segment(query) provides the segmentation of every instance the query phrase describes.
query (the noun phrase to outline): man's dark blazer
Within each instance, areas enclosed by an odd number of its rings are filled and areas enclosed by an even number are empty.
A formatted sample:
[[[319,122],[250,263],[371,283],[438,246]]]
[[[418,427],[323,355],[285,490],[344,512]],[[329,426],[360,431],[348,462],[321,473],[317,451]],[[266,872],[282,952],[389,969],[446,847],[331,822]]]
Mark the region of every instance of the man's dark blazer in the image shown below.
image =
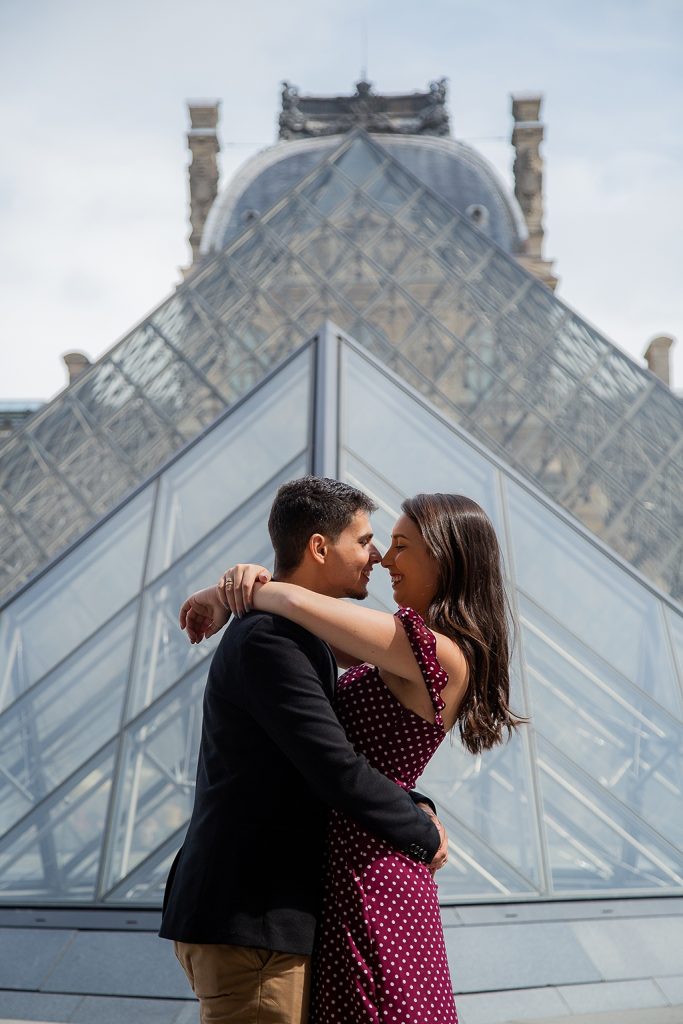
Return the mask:
[[[213,658],[204,697],[202,733],[194,807],[184,844],[173,863],[167,884],[160,936],[191,943],[227,943],[301,954],[311,953],[320,895],[327,813],[332,806],[350,815],[370,831],[421,860],[430,861],[440,844],[436,827],[405,792],[372,767],[352,748],[331,706],[337,672],[330,648],[309,632],[279,616],[254,611],[228,627]]]

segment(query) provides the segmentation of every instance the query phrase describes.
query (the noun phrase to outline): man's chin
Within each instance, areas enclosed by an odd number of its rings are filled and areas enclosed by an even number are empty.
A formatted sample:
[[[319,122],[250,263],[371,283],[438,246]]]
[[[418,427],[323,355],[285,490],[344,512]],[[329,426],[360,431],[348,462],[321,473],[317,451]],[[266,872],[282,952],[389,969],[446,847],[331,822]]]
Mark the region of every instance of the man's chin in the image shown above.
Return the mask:
[[[368,588],[367,584],[359,584],[347,592],[346,597],[358,600],[364,600],[368,595]]]

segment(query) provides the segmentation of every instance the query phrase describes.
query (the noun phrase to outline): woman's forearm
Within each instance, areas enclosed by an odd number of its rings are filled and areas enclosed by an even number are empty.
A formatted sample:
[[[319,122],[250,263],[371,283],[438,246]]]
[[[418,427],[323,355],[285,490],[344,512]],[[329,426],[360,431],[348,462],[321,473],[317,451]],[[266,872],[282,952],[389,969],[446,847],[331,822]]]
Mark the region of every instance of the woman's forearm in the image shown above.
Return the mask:
[[[412,678],[419,671],[403,628],[393,615],[353,604],[347,601],[319,594],[296,585],[271,581],[255,590],[253,601],[255,607],[287,618],[318,636],[334,648],[342,650],[355,659],[369,662],[405,678]]]

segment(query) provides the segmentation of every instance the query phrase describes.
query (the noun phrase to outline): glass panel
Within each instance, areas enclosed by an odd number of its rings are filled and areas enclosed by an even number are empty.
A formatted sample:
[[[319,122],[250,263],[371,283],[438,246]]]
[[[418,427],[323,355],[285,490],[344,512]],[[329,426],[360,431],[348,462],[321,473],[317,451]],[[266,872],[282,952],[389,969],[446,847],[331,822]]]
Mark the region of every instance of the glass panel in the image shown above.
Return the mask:
[[[321,325],[327,318],[343,329],[348,329],[357,314],[351,305],[340,298],[339,293],[323,286],[319,288],[311,302],[297,317],[298,326],[307,332],[309,337],[320,329]]]
[[[390,285],[375,295],[374,301],[370,307],[366,309],[363,315],[366,322],[389,341],[391,345],[400,348],[407,337],[411,335],[427,316],[426,310],[422,309],[395,286]]]
[[[643,889],[650,890],[680,888],[683,884],[681,856],[649,829],[569,763],[540,735],[537,739],[539,753],[538,760],[544,804],[544,815],[554,887],[557,892],[580,893]]]
[[[103,898],[106,903],[140,903],[161,906],[168,876],[171,866],[182,840],[182,833],[172,839],[145,859]]]
[[[250,398],[165,472],[161,480],[147,579],[153,579],[215,527],[258,488],[271,478],[279,467],[295,458],[307,447],[309,427],[309,403],[308,396],[311,353],[308,349],[267,385]]]
[[[318,292],[319,284],[295,256],[291,255],[287,260],[280,276],[272,285],[269,290],[269,296],[284,309],[298,310],[308,302]]]
[[[126,489],[130,488],[131,481],[148,475],[179,447],[183,439],[141,396],[136,396],[121,410],[110,419],[107,425],[107,435],[110,445],[121,451],[126,463],[130,468],[123,480]]]
[[[2,458],[0,462],[0,492],[3,496],[3,500],[10,505],[29,494],[36,488],[43,479],[47,471],[43,461],[39,460],[36,449],[32,447],[27,436],[11,438],[2,451]]]
[[[42,578],[7,607],[0,618],[0,666],[0,709],[14,699],[89,636],[93,634],[137,592],[141,582],[148,536],[153,487],[148,487],[101,526]]]
[[[105,888],[109,889],[185,824],[191,814],[201,730],[202,695],[206,680],[206,664],[200,664],[191,676],[160,705],[152,708],[125,733],[115,805],[111,857],[106,873]]]
[[[6,510],[0,506],[0,593],[9,592],[17,586],[23,577],[27,567],[32,568],[42,553],[37,547],[36,541],[27,535],[25,522],[21,523]]]
[[[252,285],[256,279],[261,283],[278,270],[285,258],[287,250],[285,246],[273,232],[267,232],[261,227],[239,244],[231,254],[231,259],[236,265],[238,272]]]
[[[205,307],[209,309],[213,315],[218,316],[224,307],[232,304],[244,294],[245,288],[239,276],[230,273],[225,260],[222,256],[217,256],[208,263],[192,280],[192,288],[187,290],[196,302],[197,296]],[[165,317],[161,322],[162,333],[167,333],[164,329]],[[153,315],[156,322],[159,318],[159,311]]]
[[[376,234],[392,223],[391,218],[371,204],[363,192],[357,191],[348,201],[328,215],[329,222],[347,238],[368,252],[368,245]],[[379,262],[384,262],[382,256]]]
[[[98,760],[88,765],[53,798],[41,805],[0,844],[0,897],[4,902],[69,901],[93,901],[113,769],[113,754],[111,746]]]
[[[468,230],[462,218],[458,217],[453,219],[450,223],[446,220],[446,226],[436,239],[433,250],[437,256],[459,276],[469,277],[474,271],[480,271],[482,264],[490,259],[493,250],[490,242],[482,235]],[[402,213],[398,218],[405,223],[405,218]],[[416,227],[419,232],[419,223]]]
[[[374,178],[365,188],[365,192],[384,209],[393,212],[401,209],[420,186],[418,182],[401,169],[397,164],[383,168],[380,175]]]
[[[401,287],[416,301],[432,311],[433,304],[438,297],[446,300],[447,295],[453,298],[454,283],[451,276],[441,262],[437,260],[425,250],[413,245],[413,259],[408,265],[404,265],[395,276],[400,279]]]
[[[329,213],[342,203],[352,192],[352,185],[336,173],[333,167],[327,166],[315,179],[302,189],[301,193],[320,213],[325,214]]]
[[[413,332],[403,341],[400,347],[401,354],[428,379],[437,383],[440,389],[448,395],[451,400],[459,405],[466,405],[474,400],[471,394],[475,383],[472,373],[468,374],[467,370],[474,362],[468,355],[465,349],[456,342],[435,322],[430,320],[417,326]],[[400,376],[405,375],[399,370]]]
[[[668,449],[677,442],[681,435],[681,400],[666,387],[655,387],[648,401],[643,404],[634,415],[631,421],[634,427],[650,440],[659,440],[662,446]]]
[[[382,163],[382,159],[374,147],[361,137],[355,139],[351,144],[334,162],[334,166],[341,171],[356,184],[362,184]]]
[[[579,320],[570,316],[561,325],[553,339],[549,350],[554,359],[563,366],[576,378],[580,380],[592,369],[608,350],[607,342]]]
[[[613,406],[623,413],[625,410],[623,402],[631,403],[641,392],[654,387],[654,383],[646,373],[638,367],[626,356],[614,350],[604,359],[596,373],[590,376],[587,385],[592,392],[607,404]]]
[[[52,406],[35,425],[31,431],[32,440],[44,451],[49,452],[49,456],[54,459],[61,459],[74,455],[92,435],[93,431],[73,405],[66,401]]]
[[[600,402],[596,402],[587,389],[583,387],[576,390],[569,405],[559,412],[555,424],[556,429],[563,435],[568,438],[588,457],[603,442],[608,432],[615,428],[616,421],[609,409]],[[587,457],[582,457],[577,473],[587,465]]]
[[[465,899],[484,900],[499,899],[515,895],[527,895],[532,898],[536,892],[527,879],[517,873],[512,866],[500,857],[474,833],[468,829],[461,819],[455,814],[456,807],[438,805],[439,813],[448,834],[448,861],[446,866],[438,872],[436,879],[439,889],[440,904],[458,903]],[[433,796],[432,791],[425,786],[421,790]]]
[[[533,702],[533,720],[535,729],[546,736],[570,760],[588,774],[603,788],[683,852],[683,817],[679,812],[683,799],[683,726],[667,715],[643,694],[526,600],[521,599],[524,649]]]
[[[409,206],[404,206],[397,214],[398,220],[410,234],[414,235],[427,244],[436,237],[440,235],[448,222],[452,223],[453,212],[447,209],[445,205],[436,198],[428,193],[420,193]],[[415,187],[410,193],[415,196]]]
[[[683,688],[683,614],[679,614],[670,607],[665,607],[665,613],[669,626],[675,653],[677,664],[679,685]]]
[[[387,228],[378,238],[369,239],[366,232],[363,248],[369,257],[397,278],[406,273],[406,270],[415,259],[415,239],[401,228],[395,220],[387,218]]]
[[[133,631],[137,610],[135,602],[20,699],[0,717],[0,835],[4,834],[11,826],[114,736],[120,725],[131,656]]]
[[[300,257],[304,263],[316,276],[318,283],[322,284],[331,272],[337,268],[345,261],[353,257],[354,249],[352,244],[339,232],[326,221],[320,227],[308,237],[305,248],[301,252]]]
[[[496,251],[473,280],[474,287],[483,300],[492,304],[499,308],[505,306],[527,286],[528,276],[526,272],[506,255]]]
[[[135,396],[135,389],[111,360],[106,360],[87,371],[73,386],[71,390],[71,398],[76,400],[92,423],[104,422],[124,407]],[[137,336],[135,332],[121,343],[121,357],[125,356],[128,346],[135,347]]]
[[[342,424],[342,439],[346,449],[342,461],[343,473],[361,477],[365,466],[377,479],[382,478],[404,497],[422,491],[439,491],[464,493],[480,503],[492,517],[494,525],[498,519],[494,471],[491,465],[481,458],[446,425],[420,406],[355,352],[345,348],[342,354],[343,405]]]
[[[269,230],[277,234],[293,249],[298,249],[306,235],[321,223],[321,214],[308,202],[302,198],[291,195],[282,208],[270,214],[266,215],[263,219]]]
[[[516,576],[519,586],[542,608],[585,644],[597,651],[611,664],[674,714],[680,713],[680,706],[670,658],[665,640],[659,602],[643,587],[612,563],[609,558],[534,500],[516,485],[507,481]]]
[[[90,512],[83,498],[63,481],[61,477],[46,474],[44,478],[28,497],[13,505],[13,513],[23,524],[27,532],[36,542],[43,551],[58,551],[66,547],[74,536],[81,533],[90,522]]]
[[[421,780],[439,809],[449,810],[473,834],[511,868],[519,882],[524,879],[528,890],[541,889],[540,842],[537,829],[527,737],[523,731],[510,741],[476,758],[461,746],[456,732],[452,741],[446,740],[428,766]],[[520,702],[513,693],[513,703],[519,707]]]

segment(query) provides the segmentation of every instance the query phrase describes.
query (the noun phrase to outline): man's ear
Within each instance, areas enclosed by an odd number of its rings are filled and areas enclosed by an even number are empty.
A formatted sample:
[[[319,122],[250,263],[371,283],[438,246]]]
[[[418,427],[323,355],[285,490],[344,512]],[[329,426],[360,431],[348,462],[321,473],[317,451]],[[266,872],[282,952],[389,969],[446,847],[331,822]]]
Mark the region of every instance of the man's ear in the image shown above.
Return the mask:
[[[309,538],[308,549],[311,556],[318,563],[323,564],[326,559],[328,551],[328,543],[326,538],[320,534],[314,534]]]

